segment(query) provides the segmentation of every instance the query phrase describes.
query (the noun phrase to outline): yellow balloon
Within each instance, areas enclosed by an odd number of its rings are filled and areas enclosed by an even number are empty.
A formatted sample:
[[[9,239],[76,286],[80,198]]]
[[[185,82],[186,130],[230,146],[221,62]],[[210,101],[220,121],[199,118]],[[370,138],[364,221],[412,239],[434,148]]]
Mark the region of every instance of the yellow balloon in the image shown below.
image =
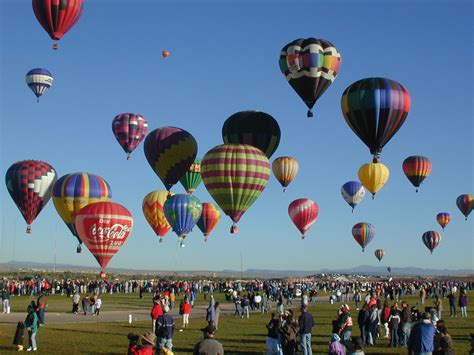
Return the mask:
[[[359,170],[358,175],[360,180],[364,186],[368,190],[372,193],[372,198],[374,198],[375,194],[383,187],[388,180],[390,175],[388,167],[378,161],[377,163],[370,163],[362,165]]]
[[[273,173],[284,189],[283,191],[286,191],[286,187],[293,181],[296,176],[298,172],[298,168],[299,168],[297,160],[291,157],[284,156],[286,157],[280,157],[274,160],[272,166]]]
[[[169,197],[175,194],[171,191],[161,190],[156,190],[146,195],[143,200],[142,207],[143,213],[147,221],[150,225],[154,231],[160,238],[160,242],[162,242],[162,238],[167,234],[171,227],[166,218],[164,212],[163,207],[168,197]]]

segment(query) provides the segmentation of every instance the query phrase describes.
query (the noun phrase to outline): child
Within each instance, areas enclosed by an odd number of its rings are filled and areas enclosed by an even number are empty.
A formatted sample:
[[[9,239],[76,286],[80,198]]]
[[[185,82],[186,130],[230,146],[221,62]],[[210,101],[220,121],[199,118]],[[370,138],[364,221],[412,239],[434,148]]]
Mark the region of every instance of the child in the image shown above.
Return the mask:
[[[25,327],[23,322],[21,321],[19,321],[17,325],[16,331],[14,337],[13,344],[16,345],[17,345],[17,351],[23,351],[23,345],[24,331]]]

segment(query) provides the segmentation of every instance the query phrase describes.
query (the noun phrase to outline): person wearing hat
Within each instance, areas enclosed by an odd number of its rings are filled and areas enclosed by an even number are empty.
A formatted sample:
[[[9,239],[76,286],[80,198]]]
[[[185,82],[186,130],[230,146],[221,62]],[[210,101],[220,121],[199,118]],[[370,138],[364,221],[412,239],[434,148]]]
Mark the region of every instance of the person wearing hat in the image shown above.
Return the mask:
[[[342,337],[344,345],[347,346],[349,344],[352,331],[353,324],[349,306],[347,304],[343,304],[339,310],[338,317],[335,323],[336,329],[340,337]]]
[[[341,341],[341,339],[337,333],[333,333],[331,336],[331,341],[329,345],[329,347],[328,354],[333,355],[345,355],[346,353],[346,348]]]
[[[213,338],[215,337],[216,329],[213,325],[209,325],[202,329],[203,333],[204,339],[198,342],[195,346],[193,351],[193,355],[224,355],[224,350],[222,344]]]
[[[299,340],[302,351],[302,355],[312,355],[311,338],[312,328],[314,325],[314,320],[312,315],[307,311],[307,306],[302,304],[301,309],[301,314],[298,320],[298,324],[300,329],[299,332]]]
[[[169,313],[169,306],[164,304],[163,309],[163,314],[157,319],[155,333],[157,337],[157,346],[161,347],[165,347],[167,349],[171,351],[173,346],[172,341],[173,335],[175,328],[175,323],[173,317]]]
[[[139,338],[141,345],[135,344],[129,347],[128,351],[128,355],[153,355],[154,353],[154,348],[156,341],[156,335],[149,331],[142,334]]]
[[[420,322],[414,325],[411,331],[408,341],[408,352],[413,355],[430,354],[434,351],[434,339],[436,332],[435,328],[431,321],[431,313],[425,312],[422,316]]]

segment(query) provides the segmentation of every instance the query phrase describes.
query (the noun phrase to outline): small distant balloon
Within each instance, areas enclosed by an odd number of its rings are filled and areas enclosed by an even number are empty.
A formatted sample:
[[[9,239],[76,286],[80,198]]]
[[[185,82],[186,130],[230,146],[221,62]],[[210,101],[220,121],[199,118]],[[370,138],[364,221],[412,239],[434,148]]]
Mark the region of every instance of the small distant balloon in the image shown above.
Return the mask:
[[[341,192],[342,196],[347,203],[352,207],[352,212],[354,209],[363,199],[365,195],[365,189],[359,181],[349,181],[344,184],[341,188]]]
[[[306,198],[302,198],[292,201],[288,208],[288,213],[291,219],[295,225],[302,235],[302,239],[304,239],[306,233],[310,228],[316,221],[319,213],[319,207],[316,202],[310,199]]]
[[[352,234],[357,243],[362,247],[363,252],[365,248],[370,241],[374,238],[375,234],[375,228],[372,224],[364,222],[360,222],[360,223],[355,224],[352,229]]]
[[[387,267],[387,270],[390,274],[392,270],[392,267]]]
[[[431,172],[432,168],[432,164],[429,159],[423,156],[410,156],[405,159],[402,165],[403,170],[406,176],[416,189],[416,192],[418,192],[418,189],[425,178],[427,178]]]
[[[170,53],[168,50],[163,50],[162,53],[162,57],[165,58],[169,57]]]
[[[381,163],[377,162],[375,163],[370,163],[362,165],[359,170],[358,175],[360,180],[364,186],[368,191],[372,193],[372,199],[374,199],[375,195],[385,184],[388,180],[390,175],[388,167]]]
[[[298,172],[299,166],[297,160],[291,157],[283,156],[284,157],[279,157],[274,160],[272,164],[272,170],[275,177],[280,183],[284,189],[282,190],[285,192],[288,185],[293,181],[296,176]]]
[[[459,196],[458,196],[456,200],[456,204],[458,208],[465,217],[466,221],[473,208],[474,208],[474,196],[470,194],[464,194]]]
[[[438,232],[434,231],[426,231],[422,236],[422,240],[425,246],[430,250],[431,254],[432,254],[434,249],[439,245],[441,239],[441,235]]]
[[[382,249],[378,249],[377,250],[376,249],[374,253],[375,257],[379,260],[379,263],[384,256],[385,254],[385,251]]]
[[[37,98],[37,102],[39,102],[39,98],[52,86],[53,82],[53,77],[51,73],[46,69],[40,68],[30,69],[26,75],[26,82],[28,86],[33,92]]]
[[[451,218],[450,214],[446,212],[440,212],[442,213],[438,213],[436,217],[438,223],[439,223],[443,230],[444,232],[444,229],[448,224],[450,222]]]

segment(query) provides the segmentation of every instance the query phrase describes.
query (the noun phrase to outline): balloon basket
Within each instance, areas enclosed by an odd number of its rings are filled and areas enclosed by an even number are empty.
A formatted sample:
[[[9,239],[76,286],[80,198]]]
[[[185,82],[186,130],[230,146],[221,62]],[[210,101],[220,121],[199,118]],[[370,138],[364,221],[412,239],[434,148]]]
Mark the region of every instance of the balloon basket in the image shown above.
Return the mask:
[[[308,110],[307,115],[308,119],[309,118],[313,117],[313,112],[310,110]]]
[[[286,193],[287,191],[286,187],[285,189],[284,187],[283,192]]]
[[[105,272],[101,271],[99,275],[100,278],[106,278],[107,276],[107,274]]]
[[[238,227],[236,225],[232,225],[230,229],[230,233],[233,234],[237,234],[238,232]]]
[[[159,240],[159,243],[163,243],[163,239],[161,237]]]
[[[130,154],[128,154],[126,159],[128,160],[132,159],[131,158]]]
[[[82,248],[81,245],[78,245],[76,248],[76,253],[81,253],[82,252]]]
[[[27,226],[26,233],[27,234],[32,234],[31,226]]]
[[[52,47],[53,50],[57,50],[59,47],[60,46],[56,43],[54,43]]]

